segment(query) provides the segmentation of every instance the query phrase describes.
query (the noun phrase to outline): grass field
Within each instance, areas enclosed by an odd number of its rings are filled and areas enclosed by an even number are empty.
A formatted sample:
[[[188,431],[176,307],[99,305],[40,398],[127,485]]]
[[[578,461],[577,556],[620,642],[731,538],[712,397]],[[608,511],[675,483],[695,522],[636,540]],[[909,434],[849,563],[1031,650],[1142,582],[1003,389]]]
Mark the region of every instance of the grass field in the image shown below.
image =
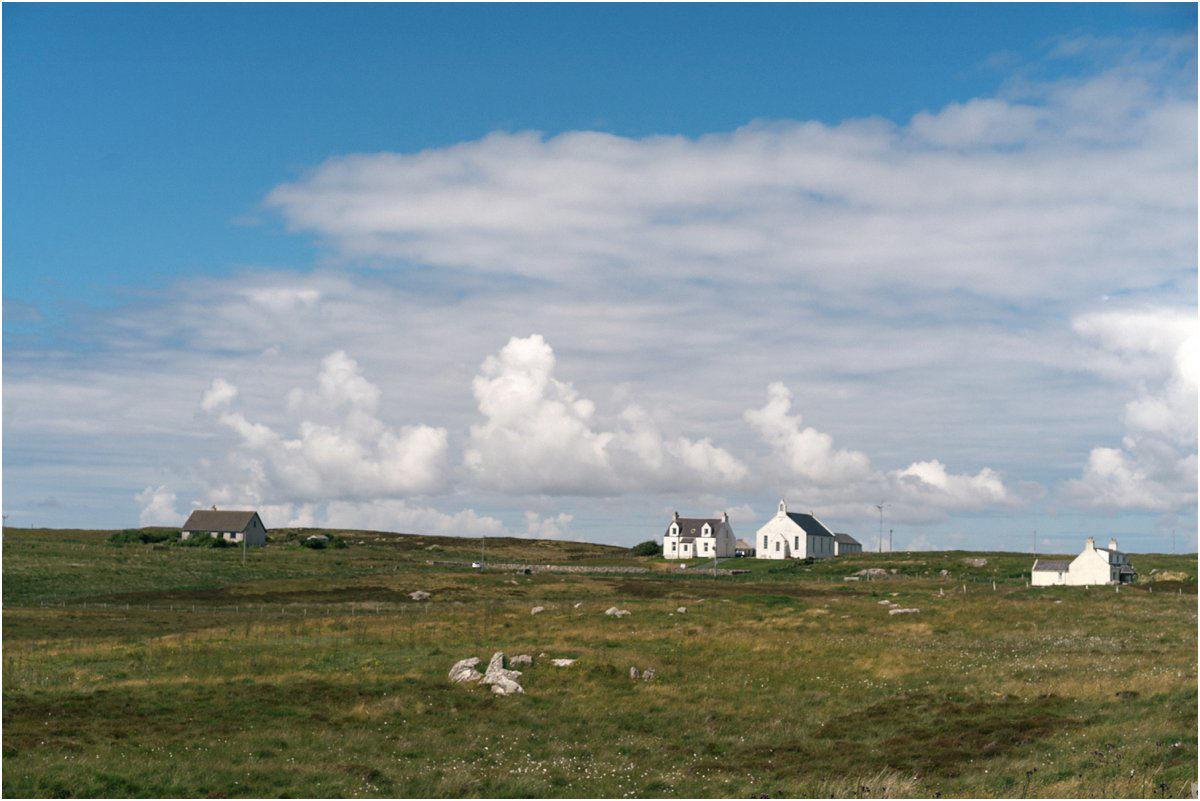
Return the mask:
[[[240,550],[107,544],[108,532],[4,529],[3,791],[5,796],[176,796],[951,797],[1190,797],[1197,772],[1197,557],[1135,554],[1142,584],[1121,588],[1027,588],[1030,555],[958,552],[871,554],[809,565],[738,559],[722,565],[751,572],[716,578],[662,570],[640,575],[483,572],[428,563],[477,559],[485,546],[489,561],[666,567],[660,560],[630,558],[623,549],[568,543],[402,536],[338,531],[350,547],[317,551],[278,543],[242,554]],[[480,686],[450,685],[446,673],[456,660],[498,651],[537,657],[521,678],[526,694],[499,698]],[[897,571],[875,581],[842,579],[867,566]],[[881,600],[921,609],[918,614],[889,615]],[[655,668],[654,681],[632,681],[629,667]],[[617,620],[602,613],[614,604],[633,613]],[[548,657],[576,658],[570,667],[552,667]],[[414,589],[431,592],[430,601],[411,601]]]

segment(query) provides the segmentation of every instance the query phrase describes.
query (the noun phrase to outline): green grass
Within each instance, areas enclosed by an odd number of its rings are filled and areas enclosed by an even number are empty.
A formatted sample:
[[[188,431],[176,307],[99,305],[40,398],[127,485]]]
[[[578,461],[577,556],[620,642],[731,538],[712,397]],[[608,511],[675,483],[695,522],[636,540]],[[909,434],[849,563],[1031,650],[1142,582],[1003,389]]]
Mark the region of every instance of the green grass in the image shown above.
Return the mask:
[[[472,550],[459,541],[339,532],[351,546],[338,552],[271,546],[252,553],[244,569],[238,551],[107,545],[104,533],[7,531],[4,538],[3,789],[5,796],[739,797],[760,796],[1181,797],[1189,794],[1197,771],[1196,556],[1134,557],[1134,563],[1189,576],[1156,588],[1028,588],[1012,571],[1032,557],[1008,554],[867,554],[846,561],[788,568],[763,560],[730,560],[754,572],[734,577],[487,573],[433,568],[425,562]],[[526,694],[504,698],[446,681],[448,667],[465,656],[488,658],[495,649],[536,656],[521,678]],[[585,563],[605,558],[579,545],[489,541],[509,561]],[[841,577],[865,566],[896,567],[897,573],[879,581],[843,582]],[[888,616],[881,599],[922,609],[918,615]],[[631,681],[629,667],[656,669],[652,682]],[[540,654],[578,658],[570,668],[553,668]],[[612,604],[633,612],[621,620],[602,614]],[[428,603],[406,597],[415,588],[433,593]],[[961,562],[978,555],[990,561],[980,569]]]

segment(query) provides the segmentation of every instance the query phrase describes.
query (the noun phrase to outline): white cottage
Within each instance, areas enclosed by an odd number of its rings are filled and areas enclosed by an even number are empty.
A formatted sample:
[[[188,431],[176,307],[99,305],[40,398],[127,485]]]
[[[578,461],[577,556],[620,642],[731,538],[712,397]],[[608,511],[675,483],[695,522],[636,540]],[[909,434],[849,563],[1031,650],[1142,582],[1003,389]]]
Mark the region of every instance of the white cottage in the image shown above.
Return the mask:
[[[1031,585],[1036,586],[1069,585],[1073,586],[1130,583],[1136,580],[1136,571],[1129,562],[1127,554],[1118,551],[1116,539],[1111,539],[1107,548],[1095,548],[1093,537],[1088,537],[1083,551],[1074,559],[1036,559],[1033,567]]]
[[[232,542],[240,543],[244,541],[249,546],[265,545],[267,531],[256,511],[219,511],[214,508],[210,510],[194,510],[181,529],[181,539],[189,539],[192,534],[207,535]]]
[[[835,535],[811,514],[788,513],[785,501],[781,499],[776,515],[757,531],[755,545],[757,558],[778,559],[831,558],[835,556]]]
[[[664,558],[673,559],[731,557],[735,555],[735,537],[729,522],[727,513],[723,513],[720,519],[681,518],[676,511],[664,535],[663,548]]]

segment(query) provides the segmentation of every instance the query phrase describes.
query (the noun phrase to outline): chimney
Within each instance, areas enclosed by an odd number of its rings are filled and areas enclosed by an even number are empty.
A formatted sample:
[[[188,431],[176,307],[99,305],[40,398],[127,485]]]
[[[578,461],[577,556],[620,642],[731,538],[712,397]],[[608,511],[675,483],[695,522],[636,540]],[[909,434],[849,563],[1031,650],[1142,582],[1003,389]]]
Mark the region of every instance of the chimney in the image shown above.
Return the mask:
[[[729,519],[727,511],[722,513],[722,522],[723,522],[727,523]]]
[[[211,507],[212,512],[213,511],[217,511],[217,508],[215,504]]]
[[[1117,540],[1114,538],[1110,538],[1108,549],[1112,551],[1117,551]]]
[[[673,514],[673,519],[677,521],[679,518],[679,514],[676,510]]]
[[[1094,538],[1088,535],[1086,542],[1086,547],[1089,549],[1094,549]]]

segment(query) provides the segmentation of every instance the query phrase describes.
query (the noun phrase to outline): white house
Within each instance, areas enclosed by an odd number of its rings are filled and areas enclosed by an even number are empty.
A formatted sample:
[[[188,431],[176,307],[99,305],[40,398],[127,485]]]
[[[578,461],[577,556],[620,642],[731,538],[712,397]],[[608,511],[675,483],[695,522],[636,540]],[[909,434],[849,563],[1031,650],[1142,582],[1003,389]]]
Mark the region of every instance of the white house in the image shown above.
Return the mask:
[[[673,559],[731,557],[735,555],[735,537],[729,522],[727,513],[723,513],[720,519],[681,518],[676,511],[664,535],[663,548],[664,558]]]
[[[256,511],[218,511],[215,507],[210,510],[194,510],[181,529],[181,539],[189,539],[192,534],[204,534],[234,542],[240,543],[244,540],[247,545],[257,546],[265,544],[267,531]]]
[[[757,531],[755,544],[757,557],[770,559],[807,558],[831,558],[835,556],[835,535],[811,514],[788,513],[785,501],[781,500],[776,515]]]
[[[858,553],[862,553],[862,546],[860,542],[846,533],[842,533],[834,532],[834,552],[835,556],[840,556],[845,554]]]
[[[1064,559],[1036,559],[1033,567],[1031,585],[1036,586],[1069,585],[1074,586],[1127,583],[1132,583],[1136,578],[1136,571],[1129,562],[1127,554],[1118,551],[1116,539],[1111,539],[1107,548],[1095,548],[1093,537],[1088,537],[1083,551],[1072,560]]]

